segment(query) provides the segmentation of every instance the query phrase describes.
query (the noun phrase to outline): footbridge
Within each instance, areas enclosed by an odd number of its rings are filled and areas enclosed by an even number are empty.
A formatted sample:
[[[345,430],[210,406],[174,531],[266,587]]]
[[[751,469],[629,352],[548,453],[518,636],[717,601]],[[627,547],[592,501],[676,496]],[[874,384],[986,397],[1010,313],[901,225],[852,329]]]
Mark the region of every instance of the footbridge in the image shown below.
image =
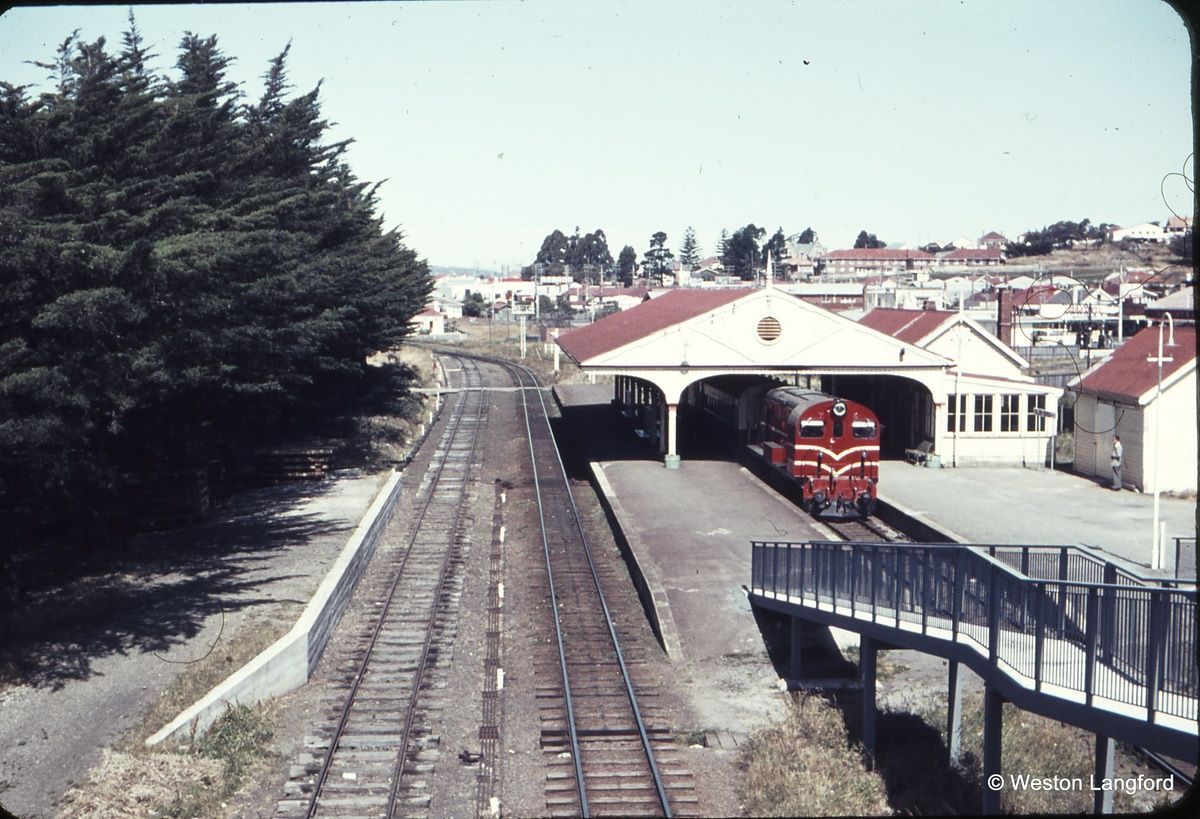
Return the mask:
[[[875,752],[875,652],[895,648],[915,649],[950,660],[947,743],[953,760],[958,755],[961,712],[960,664],[964,664],[985,681],[982,782],[999,773],[1002,702],[1088,730],[1096,735],[1096,781],[1113,776],[1114,741],[1124,741],[1180,760],[1197,758],[1198,695],[1196,593],[1194,581],[1144,577],[1117,565],[1091,549],[1075,546],[1039,546],[755,541],[752,545],[751,603],[792,617],[794,673],[798,673],[799,630],[806,622],[839,627],[861,635],[860,666],[863,686],[863,742],[869,752]],[[1000,793],[983,787],[983,812],[1000,812]],[[1096,812],[1111,812],[1112,791],[1096,792]]]

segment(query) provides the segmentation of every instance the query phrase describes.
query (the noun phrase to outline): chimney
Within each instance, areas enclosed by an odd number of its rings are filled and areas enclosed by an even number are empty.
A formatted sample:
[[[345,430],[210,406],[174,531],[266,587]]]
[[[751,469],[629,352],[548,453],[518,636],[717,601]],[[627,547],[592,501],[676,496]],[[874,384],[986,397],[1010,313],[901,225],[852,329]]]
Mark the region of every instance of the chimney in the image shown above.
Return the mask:
[[[1002,287],[997,290],[998,297],[997,302],[997,336],[1005,345],[1012,346],[1012,323],[1013,319],[1012,292],[1008,287]]]

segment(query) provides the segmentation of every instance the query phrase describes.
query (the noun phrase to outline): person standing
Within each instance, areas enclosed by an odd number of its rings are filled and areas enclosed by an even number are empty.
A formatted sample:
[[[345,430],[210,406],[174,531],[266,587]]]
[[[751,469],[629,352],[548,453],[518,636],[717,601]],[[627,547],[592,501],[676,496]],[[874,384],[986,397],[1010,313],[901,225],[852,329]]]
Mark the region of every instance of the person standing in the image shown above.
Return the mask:
[[[1119,435],[1114,435],[1111,456],[1111,464],[1113,476],[1112,489],[1119,491],[1122,487],[1123,446],[1122,446]]]

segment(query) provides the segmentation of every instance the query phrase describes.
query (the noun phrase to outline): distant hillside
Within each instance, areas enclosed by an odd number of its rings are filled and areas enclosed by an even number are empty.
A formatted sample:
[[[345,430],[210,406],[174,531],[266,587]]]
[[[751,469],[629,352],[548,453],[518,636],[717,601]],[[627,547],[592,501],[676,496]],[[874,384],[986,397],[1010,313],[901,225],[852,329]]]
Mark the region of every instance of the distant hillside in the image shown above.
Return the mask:
[[[1096,247],[1054,250],[1049,255],[1008,258],[1008,263],[1016,265],[1040,265],[1053,272],[1071,272],[1083,279],[1104,276],[1122,267],[1151,267],[1160,269],[1173,265],[1180,265],[1180,270],[1190,270],[1190,266],[1179,261],[1166,245],[1147,243],[1136,249],[1123,249],[1118,245],[1107,243]]]
[[[482,268],[471,268],[430,265],[429,269],[434,276],[470,276],[491,277],[500,276],[498,272]]]

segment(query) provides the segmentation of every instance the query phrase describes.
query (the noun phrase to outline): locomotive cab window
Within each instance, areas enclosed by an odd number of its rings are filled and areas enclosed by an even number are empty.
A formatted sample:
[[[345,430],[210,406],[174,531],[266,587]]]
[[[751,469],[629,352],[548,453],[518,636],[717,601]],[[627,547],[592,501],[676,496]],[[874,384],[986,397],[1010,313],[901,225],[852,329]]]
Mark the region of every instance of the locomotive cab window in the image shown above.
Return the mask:
[[[821,438],[824,434],[824,424],[821,420],[811,419],[802,419],[800,423],[800,437],[805,438]]]
[[[875,438],[877,434],[877,430],[875,422],[867,420],[856,420],[852,422],[852,434],[855,439],[871,439]]]

